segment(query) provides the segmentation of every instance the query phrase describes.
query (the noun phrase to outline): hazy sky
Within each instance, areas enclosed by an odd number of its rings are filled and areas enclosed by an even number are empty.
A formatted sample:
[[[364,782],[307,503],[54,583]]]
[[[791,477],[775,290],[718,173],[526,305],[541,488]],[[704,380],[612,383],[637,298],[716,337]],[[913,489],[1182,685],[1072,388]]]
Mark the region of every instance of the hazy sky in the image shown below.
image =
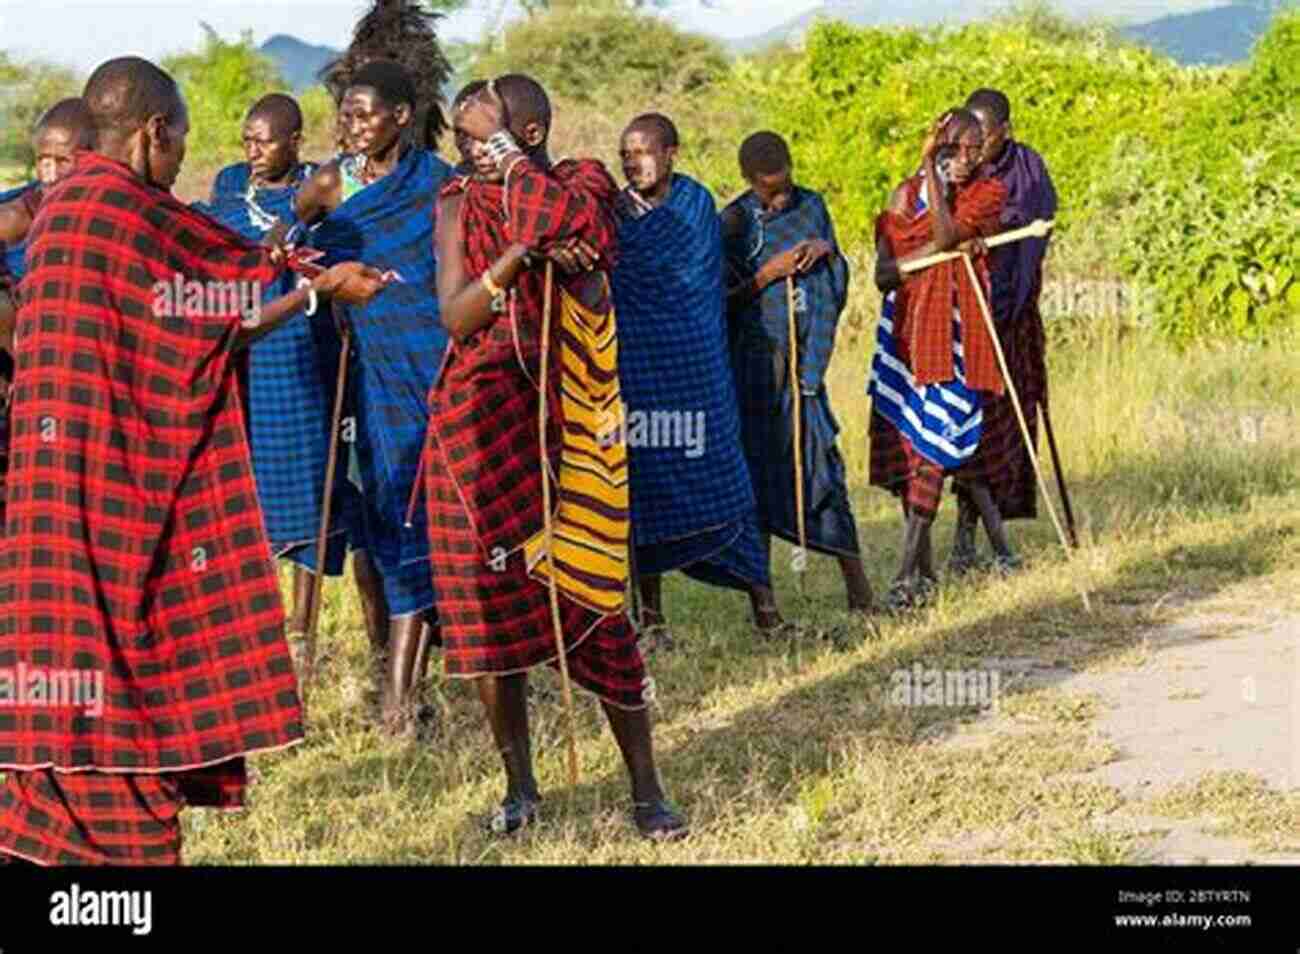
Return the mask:
[[[368,5],[364,0],[264,0],[260,4],[241,0],[137,0],[127,3],[110,0],[0,0],[0,47],[24,58],[37,57],[66,64],[86,73],[105,59],[130,53],[156,59],[169,52],[193,48],[201,41],[200,20],[207,22],[223,37],[236,38],[242,29],[251,29],[258,44],[277,33],[288,33],[310,43],[341,47],[346,44],[353,22]],[[684,27],[724,37],[738,37],[761,33],[823,3],[818,0],[717,0],[717,10],[705,10],[694,0],[678,0],[670,15]],[[1072,13],[1101,13],[1128,19],[1150,19],[1168,11],[1217,5],[1211,0],[1061,0],[1060,6]],[[450,38],[477,38],[487,22],[486,12],[500,5],[492,0],[473,0],[470,8],[445,22],[443,34]],[[934,8],[929,0],[889,0],[888,7],[894,14],[911,6],[921,9]],[[1002,6],[998,0],[966,0],[969,8]],[[831,0],[832,6],[845,0]]]

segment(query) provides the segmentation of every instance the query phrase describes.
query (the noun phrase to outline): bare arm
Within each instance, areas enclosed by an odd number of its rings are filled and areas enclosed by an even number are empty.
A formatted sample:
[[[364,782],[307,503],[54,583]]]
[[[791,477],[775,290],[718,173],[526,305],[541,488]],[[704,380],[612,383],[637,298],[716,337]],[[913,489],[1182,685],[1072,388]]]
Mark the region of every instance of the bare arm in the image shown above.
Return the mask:
[[[364,304],[382,289],[384,283],[379,270],[354,262],[345,262],[333,266],[312,279],[310,286],[320,296],[326,295],[350,304]],[[234,350],[245,348],[274,330],[304,307],[310,300],[309,287],[300,287],[262,307],[259,323],[255,327],[239,329],[232,346]],[[319,304],[318,309],[326,306]]]
[[[24,241],[31,226],[32,220],[28,210],[21,200],[16,200],[0,206],[0,244],[7,245],[16,245]]]
[[[462,342],[499,317],[492,310],[493,296],[482,281],[472,281],[466,275],[459,216],[462,197],[452,196],[441,200],[436,236],[438,259],[437,279],[441,318],[445,328],[458,342]],[[508,289],[523,271],[527,248],[515,242],[487,271],[491,279],[499,288]]]
[[[331,162],[319,168],[300,189],[295,199],[295,216],[302,222],[311,226],[338,208],[342,201],[342,178],[337,162]]]

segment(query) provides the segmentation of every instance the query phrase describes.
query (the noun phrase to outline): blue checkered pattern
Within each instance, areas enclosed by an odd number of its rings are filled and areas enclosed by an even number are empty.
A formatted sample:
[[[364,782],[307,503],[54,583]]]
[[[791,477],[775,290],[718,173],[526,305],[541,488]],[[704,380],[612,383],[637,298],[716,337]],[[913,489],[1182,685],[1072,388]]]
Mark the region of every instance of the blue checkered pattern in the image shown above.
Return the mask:
[[[808,239],[828,240],[833,253],[808,272],[796,276],[794,296],[802,425],[802,472],[805,538],[810,549],[828,554],[858,555],[859,543],[847,488],[846,467],[837,446],[838,428],[823,381],[833,351],[838,320],[846,303],[850,269],[840,250],[825,203],[819,194],[796,186],[788,206],[774,214],[765,213],[757,197],[749,191],[729,205],[722,215],[729,285],[750,280],[764,262]],[[794,471],[793,391],[789,374],[789,299],[785,280],[766,287],[755,300],[732,310],[732,349],[745,450],[756,493],[760,528],[792,542],[799,543]]]
[[[411,148],[393,172],[351,196],[309,233],[308,244],[325,252],[325,264],[354,259],[400,276],[364,307],[335,305],[353,330],[348,396],[357,420],[356,465],[365,498],[362,542],[381,572],[391,614],[398,615],[426,609],[433,604],[426,508],[416,505],[411,526],[405,524],[408,502],[416,482],[428,424],[427,395],[440,367],[449,337],[441,324],[437,298],[433,227],[434,201],[452,168],[428,150]]]
[[[317,564],[315,541],[318,535],[340,345],[329,315],[321,312],[311,317],[299,313],[251,346],[247,376],[248,428],[253,469],[273,553],[314,569]],[[243,236],[260,240],[276,218],[294,222],[293,201],[299,186],[311,174],[313,166],[299,166],[289,187],[248,193],[250,170],[246,162],[223,168],[214,182],[209,203],[195,205]],[[338,466],[331,513],[331,538],[324,569],[331,575],[341,574],[348,534],[355,536],[359,502],[355,489],[346,480]],[[296,278],[288,272],[263,295],[266,302],[292,291]]]
[[[699,579],[741,587],[770,581],[768,559],[757,530],[754,493],[742,449],[734,383],[728,358],[722,275],[721,232],[713,198],[702,185],[679,173],[663,206],[637,215],[625,211],[620,217],[620,255],[613,281],[619,337],[619,374],[627,409],[632,521],[639,573],[651,573],[680,568]],[[696,565],[706,559],[713,567]]]

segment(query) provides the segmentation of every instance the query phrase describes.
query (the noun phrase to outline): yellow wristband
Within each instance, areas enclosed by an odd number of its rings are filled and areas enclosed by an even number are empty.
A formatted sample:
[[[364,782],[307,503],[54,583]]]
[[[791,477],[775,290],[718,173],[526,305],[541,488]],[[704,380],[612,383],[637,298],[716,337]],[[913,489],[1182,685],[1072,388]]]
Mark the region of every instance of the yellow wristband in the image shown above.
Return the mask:
[[[490,270],[485,270],[480,279],[481,283],[493,298],[505,295],[504,289],[497,285],[490,275]]]

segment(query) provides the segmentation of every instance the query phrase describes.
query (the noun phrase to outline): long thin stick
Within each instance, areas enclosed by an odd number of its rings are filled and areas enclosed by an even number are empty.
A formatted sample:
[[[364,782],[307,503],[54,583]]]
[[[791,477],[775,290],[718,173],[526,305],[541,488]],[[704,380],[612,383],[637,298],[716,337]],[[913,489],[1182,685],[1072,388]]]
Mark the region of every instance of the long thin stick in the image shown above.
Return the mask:
[[[965,266],[973,287],[998,359],[1000,369],[1015,411],[1028,454],[1060,541],[1069,559],[1070,547],[1050,496],[1027,426],[1019,398],[1009,372],[989,307],[985,299],[980,281],[969,256],[964,253],[960,255]],[[1080,591],[1086,611],[1091,613],[1091,605],[1086,589],[1081,587]]]
[[[1054,220],[1036,220],[1029,225],[982,239],[986,247],[991,248],[1028,238],[1044,237],[1054,228]],[[962,252],[950,251],[932,255],[905,263],[900,264],[899,268],[902,273],[917,271],[961,257]]]
[[[1070,538],[1072,546],[1077,549],[1079,547],[1075,523],[1070,500],[1061,464],[1048,409],[1045,403],[1039,405],[1040,416],[1046,433],[1066,520],[1066,528]]]
[[[559,608],[557,581],[554,557],[554,530],[552,512],[547,437],[547,408],[550,329],[552,306],[554,264],[548,260],[546,271],[541,347],[540,389],[538,420],[542,477],[545,541],[552,622],[556,641],[562,684],[562,693],[568,721],[568,754],[570,781],[575,788],[579,779],[576,740],[576,725]]]
[[[786,277],[789,348],[789,376],[793,405],[794,441],[794,483],[799,543],[800,549],[795,562],[797,584],[801,598],[806,595],[804,578],[807,558],[807,548],[803,485],[802,449],[802,415],[801,392],[798,374],[798,340],[795,307],[795,282],[793,276]]]
[[[340,355],[332,420],[331,434],[322,502],[322,512],[316,547],[317,571],[313,579],[306,637],[306,664],[302,688],[303,702],[305,706],[307,692],[314,678],[316,651],[316,636],[323,595],[324,567],[340,434],[341,416],[346,385],[351,330],[350,325],[344,323],[341,334]]]

